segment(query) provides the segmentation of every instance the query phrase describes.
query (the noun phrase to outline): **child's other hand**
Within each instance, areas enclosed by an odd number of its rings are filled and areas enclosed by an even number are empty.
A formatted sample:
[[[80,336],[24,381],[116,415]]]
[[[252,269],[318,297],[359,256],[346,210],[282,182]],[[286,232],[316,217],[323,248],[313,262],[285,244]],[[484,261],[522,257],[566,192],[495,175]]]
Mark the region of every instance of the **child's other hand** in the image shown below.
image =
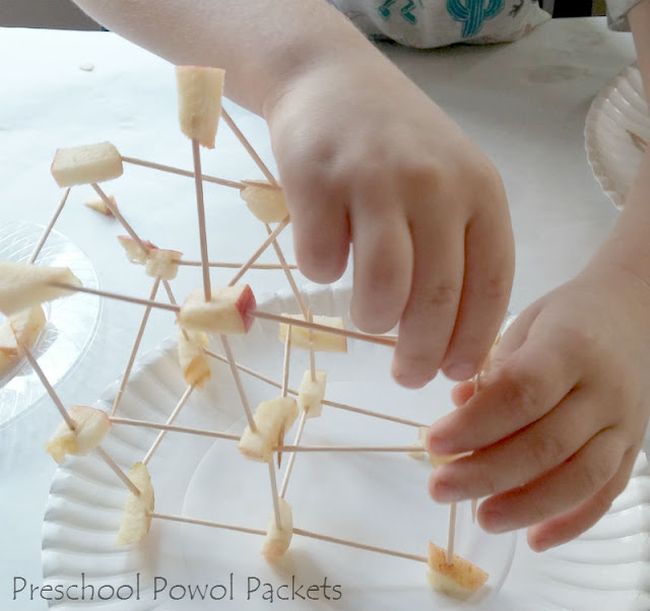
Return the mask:
[[[470,383],[459,384],[453,395],[460,407],[433,426],[430,439],[433,452],[452,453],[475,450],[473,454],[439,469],[431,475],[430,490],[435,500],[447,501],[488,496],[479,509],[479,521],[487,531],[498,532],[529,526],[528,539],[532,549],[542,550],[574,538],[594,524],[606,512],[614,498],[624,489],[642,441],[649,414],[650,373],[650,287],[621,267],[598,265],[589,268],[575,279],[542,298],[522,313],[504,335],[479,393],[473,398]]]
[[[297,259],[302,272],[313,281],[331,282],[345,270],[351,240],[354,257],[353,321],[363,330],[373,333],[386,332],[399,322],[399,336],[392,372],[401,384],[415,388],[428,382],[440,367],[456,381],[470,377],[482,362],[498,330],[508,302],[513,272],[513,243],[505,193],[495,168],[461,130],[423,93],[386,60],[373,54],[315,67],[292,81],[265,108],[274,149],[292,218]]]

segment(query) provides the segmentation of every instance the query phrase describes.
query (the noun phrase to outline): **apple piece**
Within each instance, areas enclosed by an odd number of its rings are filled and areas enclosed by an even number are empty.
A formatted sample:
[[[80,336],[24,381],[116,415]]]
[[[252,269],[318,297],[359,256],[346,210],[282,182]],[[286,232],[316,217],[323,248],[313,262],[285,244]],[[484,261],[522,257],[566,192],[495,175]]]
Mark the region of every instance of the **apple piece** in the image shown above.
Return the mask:
[[[69,268],[40,266],[29,264],[6,262],[0,262],[0,312],[8,316],[42,303],[69,295],[74,292],[68,289],[52,286],[53,283],[61,283],[75,286],[81,286],[81,282],[72,273]]]
[[[0,325],[0,376],[4,375],[24,353],[24,348],[30,349],[36,342],[46,322],[45,314],[41,306],[37,305],[12,315]]]
[[[428,454],[427,447],[427,438],[429,427],[418,427],[417,431],[418,435],[417,444],[422,448],[419,450],[414,450],[408,454],[412,458],[420,460],[425,458]]]
[[[154,244],[149,241],[143,241],[144,248],[141,247],[139,243],[130,236],[126,235],[121,235],[117,238],[120,244],[124,249],[127,257],[130,262],[137,264],[145,265],[146,264],[152,250],[157,248]]]
[[[145,464],[138,462],[133,465],[127,474],[129,478],[140,491],[140,495],[136,495],[129,491],[125,505],[121,523],[117,538],[117,544],[124,545],[139,543],[149,532],[152,518],[151,514],[154,510],[155,501],[154,492],[149,472]]]
[[[267,528],[267,533],[262,548],[262,552],[266,559],[271,562],[277,560],[283,556],[289,548],[293,532],[292,508],[285,499],[279,498],[280,529],[278,526],[275,518],[275,514],[271,516]]]
[[[218,68],[195,66],[177,66],[176,71],[179,111],[179,119],[181,130],[189,139],[196,140],[203,146],[210,149],[214,148],[218,122],[221,112],[221,102],[225,71]]]
[[[323,331],[310,329],[303,327],[291,326],[291,341],[292,347],[297,347],[308,349],[312,346],[315,351],[338,352],[347,352],[347,337]],[[313,316],[311,320],[315,323],[340,329],[344,329],[343,319],[339,317],[319,316]],[[286,323],[280,323],[279,328],[279,339],[283,344],[286,340],[289,325]],[[304,316],[300,314],[293,315],[287,314],[282,315],[298,320],[305,320]]]
[[[8,318],[0,325],[0,377],[4,376],[13,365],[19,357],[18,346],[15,335]]]
[[[51,172],[59,187],[67,187],[80,184],[97,183],[116,178],[122,175],[123,171],[122,158],[115,146],[108,142],[88,145],[57,149],[51,167]]]
[[[316,370],[315,375],[315,380],[312,380],[311,374],[311,370],[307,370],[304,374],[299,388],[298,401],[299,408],[307,413],[307,418],[320,417],[322,412],[322,402],[325,394],[327,375],[325,371],[320,370]]]
[[[73,432],[63,421],[56,430],[53,436],[46,445],[46,450],[57,463],[62,463],[67,454],[78,455],[86,455],[99,446],[111,427],[111,423],[106,413],[100,410],[90,407],[80,405],[71,407],[68,413],[77,426]]]
[[[178,345],[178,355],[185,382],[189,385],[197,387],[203,386],[211,377],[211,370],[209,365],[208,358],[204,351],[208,344],[208,337],[206,333],[181,329],[179,334]]]
[[[195,331],[204,331],[209,333],[228,334],[243,334],[247,333],[253,321],[251,313],[256,307],[255,297],[249,285],[245,284],[213,290],[211,299],[208,303],[204,299],[204,293],[202,289],[197,289],[190,294],[182,305],[179,315],[179,324],[184,328]]]
[[[182,256],[182,252],[173,250],[153,248],[149,251],[146,263],[145,272],[150,276],[154,278],[160,278],[163,280],[173,280],[177,274],[180,260]]]
[[[447,562],[447,555],[445,550],[429,542],[428,559],[429,567],[428,576],[430,583],[434,589],[449,596],[462,600],[468,598],[482,587],[490,576],[479,567],[458,555],[454,554],[451,562]]]
[[[114,216],[112,212],[103,199],[99,198],[86,201],[85,204],[87,207],[101,214],[110,217]],[[108,198],[112,204],[114,208],[118,209],[117,208],[117,203],[115,197],[111,195]]]
[[[264,187],[253,184],[249,184],[239,192],[241,196],[254,216],[264,223],[273,223],[283,221],[289,214],[286,204],[284,193],[282,189],[271,185],[268,181],[264,181],[270,187]]]
[[[262,462],[268,462],[272,457],[273,451],[277,449],[280,435],[282,431],[287,431],[296,420],[298,413],[298,408],[295,400],[290,397],[280,397],[275,399],[261,402],[255,411],[254,420],[257,428],[257,432],[252,432],[249,426],[246,427],[240,439],[239,448],[242,454],[250,459]]]

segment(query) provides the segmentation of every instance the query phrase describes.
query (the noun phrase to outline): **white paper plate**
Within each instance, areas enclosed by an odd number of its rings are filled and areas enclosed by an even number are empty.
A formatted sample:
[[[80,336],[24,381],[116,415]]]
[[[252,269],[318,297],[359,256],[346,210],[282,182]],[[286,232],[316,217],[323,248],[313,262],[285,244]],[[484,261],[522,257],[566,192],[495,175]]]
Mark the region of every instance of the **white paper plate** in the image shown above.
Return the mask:
[[[234,600],[208,603],[234,609],[268,609],[270,603],[260,598],[263,587],[246,600],[248,576],[279,586],[294,580],[299,584],[340,584],[344,596],[338,601],[275,601],[274,607],[293,609],[442,609],[460,606],[429,590],[424,563],[392,558],[294,536],[290,552],[280,566],[270,567],[260,556],[261,537],[155,520],[149,536],[140,547],[120,548],[114,544],[126,490],[108,469],[94,457],[75,459],[58,469],[52,485],[43,527],[43,569],[45,584],[78,583],[83,571],[89,584],[133,585],[140,572],[141,600],[86,603],[52,602],[52,606],[74,609],[96,607],[119,610],[204,608],[204,603],[187,599],[174,603],[165,597],[173,584],[225,584],[234,572]],[[650,609],[649,585],[650,480],[645,459],[640,459],[631,483],[607,516],[582,539],[542,555],[534,555],[516,535],[490,536],[471,523],[467,502],[459,506],[457,551],[490,572],[489,587],[474,607],[484,609]],[[448,509],[431,502],[426,492],[427,464],[402,455],[320,454],[298,455],[287,498],[293,507],[295,527],[425,555],[427,539],[445,545]],[[242,459],[234,443],[172,433],[167,436],[150,463],[158,511],[264,528],[272,512],[268,476],[265,466]],[[328,371],[328,398],[427,422],[449,410],[449,382],[440,379],[419,393],[399,388],[389,377],[390,351],[384,347],[351,341],[348,355],[318,355],[318,365]],[[129,385],[120,408],[121,415],[164,422],[184,388],[171,341],[145,358]],[[326,407],[322,418],[306,421],[305,444],[371,443],[412,444],[414,428]],[[193,395],[176,423],[239,432],[246,425],[227,369],[218,364],[209,387]],[[231,339],[237,361],[279,379],[282,348],[275,324],[257,322],[246,337]],[[154,431],[115,425],[104,446],[125,467],[142,458],[156,435]],[[308,293],[315,312],[347,316],[349,290],[324,288]],[[276,390],[245,375],[244,381],[252,403],[275,396]],[[290,386],[295,388],[308,365],[306,354],[293,351]],[[279,312],[294,309],[292,297],[278,294],[261,304],[262,309]],[[163,599],[153,602],[151,586],[156,575],[169,581]],[[113,387],[98,404],[107,409],[113,396]]]
[[[598,181],[615,206],[620,208],[625,200],[625,196],[631,185],[643,156],[644,144],[650,142],[650,115],[646,101],[640,72],[637,66],[630,66],[612,81],[594,100],[586,118],[585,137],[588,160]]]
[[[69,372],[87,348],[95,334],[101,308],[100,299],[95,296],[79,293],[66,298],[44,304],[43,308],[47,319],[46,325],[32,350],[49,380],[56,385]],[[26,361],[22,359],[0,379],[0,426],[17,416],[36,402],[45,392],[41,382]],[[40,265],[69,267],[86,287],[97,288],[98,282],[92,263],[81,250],[60,233],[53,230],[35,262]],[[0,229],[0,261],[27,262],[43,231],[43,226],[22,222],[4,223]]]

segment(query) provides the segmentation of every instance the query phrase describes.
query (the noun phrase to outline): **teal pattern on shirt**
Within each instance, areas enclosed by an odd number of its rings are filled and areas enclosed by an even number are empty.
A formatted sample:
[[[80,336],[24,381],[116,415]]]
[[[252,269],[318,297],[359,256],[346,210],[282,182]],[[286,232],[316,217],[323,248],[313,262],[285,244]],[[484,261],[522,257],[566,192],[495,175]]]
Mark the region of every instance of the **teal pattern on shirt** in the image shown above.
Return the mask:
[[[463,38],[469,38],[476,35],[481,29],[485,21],[493,18],[503,10],[504,6],[504,0],[447,0],[447,10],[454,20],[463,23],[462,34]]]
[[[418,22],[418,18],[414,11],[416,8],[416,2],[413,0],[401,0],[399,7],[399,17],[411,25],[415,26]],[[397,0],[384,0],[377,10],[380,16],[387,21],[392,17],[392,11],[396,6]],[[421,0],[418,0],[418,4],[421,6]]]

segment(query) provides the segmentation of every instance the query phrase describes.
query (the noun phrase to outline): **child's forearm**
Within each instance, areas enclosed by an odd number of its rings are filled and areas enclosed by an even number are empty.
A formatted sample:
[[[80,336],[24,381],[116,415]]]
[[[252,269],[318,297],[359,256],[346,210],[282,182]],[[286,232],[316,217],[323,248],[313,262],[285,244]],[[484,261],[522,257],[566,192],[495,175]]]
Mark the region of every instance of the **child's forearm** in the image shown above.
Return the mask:
[[[257,113],[262,113],[267,99],[276,95],[307,67],[328,59],[345,61],[364,53],[378,54],[359,32],[340,14],[323,0],[220,0],[75,0],[77,4],[91,16],[110,29],[176,64],[196,64],[222,67],[227,71],[226,90],[228,96]]]
[[[626,199],[625,206],[612,233],[595,258],[595,262],[613,263],[633,273],[650,286],[650,147],[649,147]],[[630,21],[637,50],[638,61],[641,71],[647,98],[650,101],[650,0],[644,0],[630,11]]]

